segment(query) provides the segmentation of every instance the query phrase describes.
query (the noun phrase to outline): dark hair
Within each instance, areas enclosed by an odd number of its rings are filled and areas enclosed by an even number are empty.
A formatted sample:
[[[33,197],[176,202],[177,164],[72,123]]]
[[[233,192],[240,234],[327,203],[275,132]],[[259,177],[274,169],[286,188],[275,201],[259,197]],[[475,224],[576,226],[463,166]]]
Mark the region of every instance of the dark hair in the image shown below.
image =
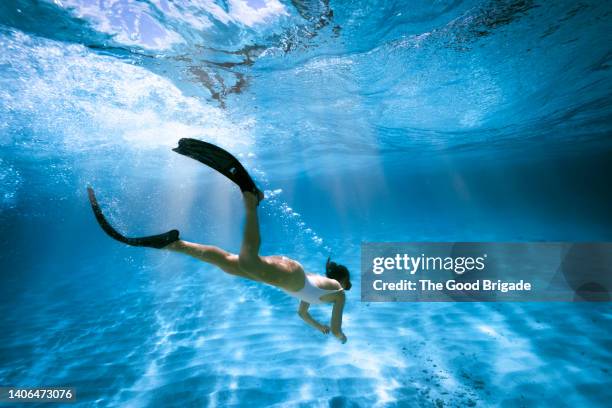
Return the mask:
[[[326,276],[331,279],[337,280],[339,282],[346,278],[347,286],[344,290],[349,290],[352,286],[350,279],[350,274],[348,270],[345,266],[338,264],[330,260],[329,256],[326,263]]]

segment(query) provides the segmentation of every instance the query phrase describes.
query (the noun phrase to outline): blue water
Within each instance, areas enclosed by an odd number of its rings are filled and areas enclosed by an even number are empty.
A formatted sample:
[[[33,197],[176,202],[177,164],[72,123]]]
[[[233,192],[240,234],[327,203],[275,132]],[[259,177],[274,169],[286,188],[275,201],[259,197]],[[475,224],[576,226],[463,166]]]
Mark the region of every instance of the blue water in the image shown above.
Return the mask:
[[[336,407],[607,406],[612,398],[612,311],[609,304],[373,304],[359,302],[359,244],[366,241],[612,241],[612,146],[611,3],[603,1],[284,1],[275,0],[183,1],[4,0],[0,8],[0,385],[77,387],[78,406],[324,406]],[[170,150],[180,137],[196,137],[222,145],[239,156],[269,195],[260,208],[263,254],[284,254],[300,261],[308,271],[321,273],[328,254],[351,269],[355,289],[349,293],[344,322],[348,342],[343,345],[308,328],[296,315],[297,303],[278,290],[229,276],[205,264],[163,251],[126,247],[102,234],[88,206],[85,186],[95,186],[100,202],[118,229],[135,236],[179,228],[183,238],[239,250],[243,213],[238,189],[220,175]],[[318,306],[314,317],[327,320],[329,309]]]

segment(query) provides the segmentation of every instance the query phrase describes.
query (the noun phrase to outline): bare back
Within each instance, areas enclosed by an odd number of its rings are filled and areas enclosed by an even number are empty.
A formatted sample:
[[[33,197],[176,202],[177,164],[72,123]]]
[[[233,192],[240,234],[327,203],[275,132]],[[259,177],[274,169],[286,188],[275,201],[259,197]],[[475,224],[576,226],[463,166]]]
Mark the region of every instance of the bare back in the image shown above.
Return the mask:
[[[252,265],[257,267],[256,273],[262,278],[264,282],[276,287],[292,291],[298,290],[304,285],[305,273],[303,268],[300,263],[284,256],[273,255],[271,256],[260,256],[261,262],[259,265]]]

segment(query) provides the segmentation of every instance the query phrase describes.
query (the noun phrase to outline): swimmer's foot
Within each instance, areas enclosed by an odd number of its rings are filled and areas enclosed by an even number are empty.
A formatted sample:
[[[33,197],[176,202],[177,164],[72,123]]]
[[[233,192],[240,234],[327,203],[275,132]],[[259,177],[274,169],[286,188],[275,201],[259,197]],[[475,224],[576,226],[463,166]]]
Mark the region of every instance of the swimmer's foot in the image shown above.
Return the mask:
[[[95,216],[101,228],[112,238],[125,244],[133,246],[148,247],[160,249],[165,247],[170,244],[179,240],[179,230],[171,230],[165,233],[151,236],[139,237],[126,237],[113,228],[106,219],[102,212],[95,196],[94,190],[90,187],[88,187],[88,196]]]
[[[247,209],[255,209],[264,198],[264,193],[258,190],[256,195],[254,192],[248,191],[244,191],[243,194],[243,201]]]
[[[149,247],[159,249],[165,248],[167,246],[179,240],[179,230],[171,230],[167,232],[157,235],[135,238],[125,237],[126,241],[122,241],[131,246]]]
[[[258,201],[258,204],[265,199],[265,197],[264,192],[263,192],[257,188],[255,188],[255,192],[254,192],[257,197]]]

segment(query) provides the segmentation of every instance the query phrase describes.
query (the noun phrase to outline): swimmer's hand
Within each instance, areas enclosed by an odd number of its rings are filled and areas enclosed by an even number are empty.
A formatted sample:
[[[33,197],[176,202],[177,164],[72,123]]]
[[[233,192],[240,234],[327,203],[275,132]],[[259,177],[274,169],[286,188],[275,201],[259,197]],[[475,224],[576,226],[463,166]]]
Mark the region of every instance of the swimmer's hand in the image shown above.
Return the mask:
[[[319,324],[317,328],[321,333],[325,334],[329,334],[330,332],[330,327],[326,325],[320,324]]]
[[[343,344],[344,344],[347,342],[347,338],[342,331],[338,331],[333,333],[336,338]]]

